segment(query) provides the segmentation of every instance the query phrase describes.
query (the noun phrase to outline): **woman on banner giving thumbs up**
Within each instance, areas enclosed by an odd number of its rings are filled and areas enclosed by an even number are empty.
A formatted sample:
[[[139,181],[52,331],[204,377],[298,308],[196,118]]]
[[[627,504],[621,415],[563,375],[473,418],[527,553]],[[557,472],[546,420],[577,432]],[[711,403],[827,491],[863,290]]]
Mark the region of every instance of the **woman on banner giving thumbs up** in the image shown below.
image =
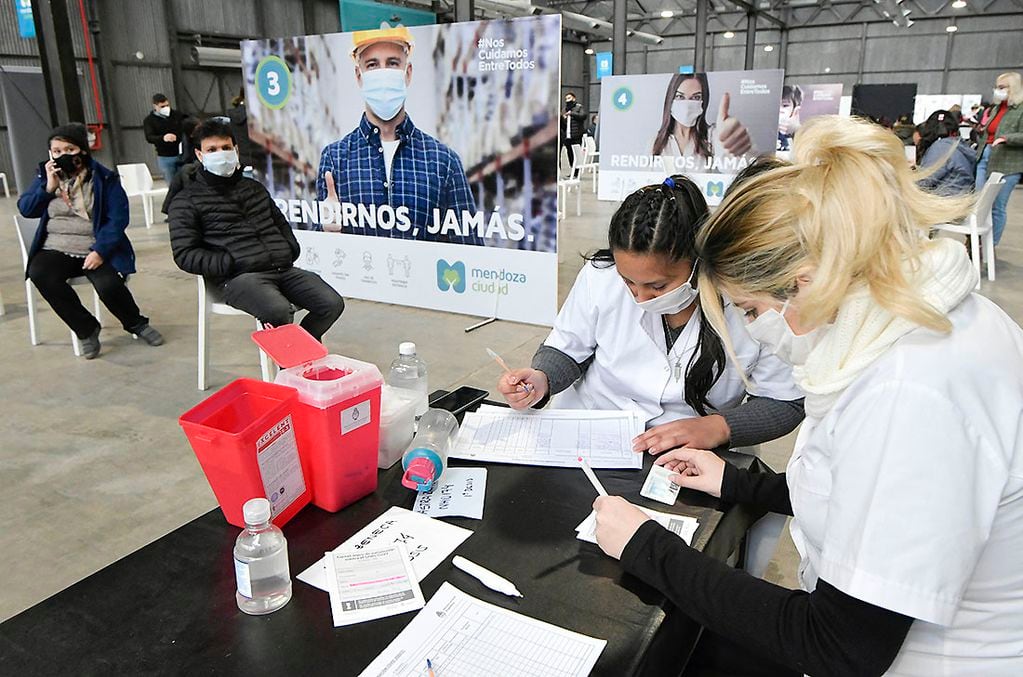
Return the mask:
[[[705,171],[721,171],[721,166],[714,161],[730,157],[741,157],[752,151],[752,142],[747,128],[737,118],[730,116],[730,93],[726,92],[721,98],[715,124],[708,124],[707,117],[711,97],[706,73],[676,74],[672,76],[665,94],[661,126],[655,138],[652,153],[668,159],[665,169],[669,172]],[[673,160],[686,157],[687,161]]]

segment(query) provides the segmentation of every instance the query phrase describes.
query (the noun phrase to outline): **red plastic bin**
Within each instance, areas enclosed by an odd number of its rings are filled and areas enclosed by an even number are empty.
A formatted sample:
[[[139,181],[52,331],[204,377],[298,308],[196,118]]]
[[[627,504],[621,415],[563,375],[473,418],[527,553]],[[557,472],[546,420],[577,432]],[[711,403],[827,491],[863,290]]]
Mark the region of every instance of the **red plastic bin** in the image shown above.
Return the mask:
[[[312,489],[312,503],[327,511],[336,512],[373,492],[377,488],[382,378],[376,365],[337,355],[328,355],[325,347],[298,325],[293,324],[255,332],[253,338],[283,369],[278,374],[275,382],[298,390],[298,401],[295,407],[299,446],[303,467]]]
[[[244,528],[243,505],[250,498],[265,497],[270,501],[274,524],[282,526],[311,501],[311,494],[299,457],[295,413],[298,392],[293,388],[251,379],[237,379],[182,415],[179,420],[229,524]]]

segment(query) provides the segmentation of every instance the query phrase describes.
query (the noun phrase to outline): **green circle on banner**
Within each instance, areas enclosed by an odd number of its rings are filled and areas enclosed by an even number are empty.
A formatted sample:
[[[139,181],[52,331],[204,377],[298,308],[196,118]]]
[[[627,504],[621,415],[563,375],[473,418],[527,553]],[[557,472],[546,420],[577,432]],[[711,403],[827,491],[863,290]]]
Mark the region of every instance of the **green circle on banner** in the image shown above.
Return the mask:
[[[255,75],[255,82],[258,97],[265,107],[272,109],[282,109],[287,102],[291,93],[291,74],[286,62],[278,56],[272,55],[262,58],[257,65]]]
[[[630,88],[622,86],[615,91],[612,98],[613,106],[620,111],[625,111],[629,109],[633,103],[634,97]]]

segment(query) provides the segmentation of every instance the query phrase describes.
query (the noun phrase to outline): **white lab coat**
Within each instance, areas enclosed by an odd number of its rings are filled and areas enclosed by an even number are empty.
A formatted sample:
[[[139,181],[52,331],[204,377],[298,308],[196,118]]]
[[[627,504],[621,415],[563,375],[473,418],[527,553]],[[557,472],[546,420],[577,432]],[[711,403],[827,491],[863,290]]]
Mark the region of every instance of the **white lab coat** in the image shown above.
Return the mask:
[[[578,382],[554,398],[552,405],[557,408],[631,410],[640,412],[648,427],[699,415],[684,400],[685,372],[696,346],[702,317],[697,309],[669,354],[666,345],[661,316],[645,312],[637,306],[615,267],[597,268],[587,262],[580,272],[545,343],[581,363],[592,357],[593,361]],[[763,349],[747,332],[741,312],[728,303],[726,317],[737,357],[753,386],[750,394],[787,401],[804,397],[793,382],[790,366]],[[747,389],[730,359],[723,372],[708,394],[709,403],[718,411],[740,404]],[[680,378],[675,379],[677,363]]]
[[[924,677],[994,677],[1023,675],[1023,331],[991,301],[973,294],[949,313],[954,329],[946,335],[919,328],[898,341],[847,388],[823,418],[805,418],[786,473],[794,515],[790,530],[801,559],[799,574],[803,589],[813,590],[820,578],[852,597],[917,619],[887,675]]]

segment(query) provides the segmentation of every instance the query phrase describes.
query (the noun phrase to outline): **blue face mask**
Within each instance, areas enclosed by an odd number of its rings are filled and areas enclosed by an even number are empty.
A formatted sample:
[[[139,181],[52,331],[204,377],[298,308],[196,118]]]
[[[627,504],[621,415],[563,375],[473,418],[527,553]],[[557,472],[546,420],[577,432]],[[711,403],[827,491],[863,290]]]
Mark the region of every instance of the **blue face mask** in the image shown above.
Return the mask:
[[[233,175],[239,165],[237,151],[233,150],[216,151],[204,153],[202,157],[202,163],[204,168],[211,173],[223,177],[229,177]]]
[[[389,121],[396,117],[404,105],[407,93],[405,69],[380,68],[362,72],[362,95],[371,111],[383,121]]]

